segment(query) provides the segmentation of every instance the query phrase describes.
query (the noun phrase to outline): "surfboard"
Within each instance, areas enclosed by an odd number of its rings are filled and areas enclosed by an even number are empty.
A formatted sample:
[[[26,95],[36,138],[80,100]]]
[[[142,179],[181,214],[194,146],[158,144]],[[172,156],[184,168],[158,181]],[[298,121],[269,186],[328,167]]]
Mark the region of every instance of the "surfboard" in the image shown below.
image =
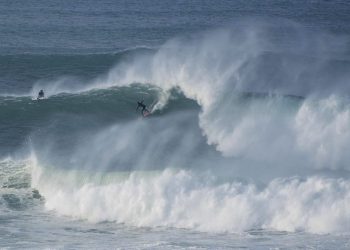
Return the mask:
[[[146,117],[150,115],[151,113],[148,111],[144,111],[143,113],[143,117]]]

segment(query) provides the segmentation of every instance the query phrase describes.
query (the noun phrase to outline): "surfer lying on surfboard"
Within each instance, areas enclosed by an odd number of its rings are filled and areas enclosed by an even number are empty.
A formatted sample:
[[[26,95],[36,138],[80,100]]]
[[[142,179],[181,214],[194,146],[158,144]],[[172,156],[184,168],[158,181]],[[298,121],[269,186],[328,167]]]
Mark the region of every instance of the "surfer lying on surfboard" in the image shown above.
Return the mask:
[[[147,109],[145,104],[143,104],[144,100],[143,99],[140,103],[138,100],[137,105],[138,105],[136,109],[137,111],[140,107],[142,108],[141,113],[143,116],[144,116],[150,113],[151,112]]]

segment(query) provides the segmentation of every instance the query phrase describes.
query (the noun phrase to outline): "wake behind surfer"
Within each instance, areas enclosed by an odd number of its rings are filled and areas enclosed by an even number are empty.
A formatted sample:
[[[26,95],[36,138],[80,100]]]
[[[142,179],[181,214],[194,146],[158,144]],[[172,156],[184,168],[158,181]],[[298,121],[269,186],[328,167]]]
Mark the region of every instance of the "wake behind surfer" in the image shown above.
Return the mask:
[[[143,102],[145,101],[143,99],[140,103],[138,100],[137,105],[138,105],[136,109],[137,111],[140,107],[142,108],[141,113],[143,115],[145,115],[145,112],[150,113],[146,106]]]
[[[44,98],[44,91],[41,89],[38,94],[37,100]]]

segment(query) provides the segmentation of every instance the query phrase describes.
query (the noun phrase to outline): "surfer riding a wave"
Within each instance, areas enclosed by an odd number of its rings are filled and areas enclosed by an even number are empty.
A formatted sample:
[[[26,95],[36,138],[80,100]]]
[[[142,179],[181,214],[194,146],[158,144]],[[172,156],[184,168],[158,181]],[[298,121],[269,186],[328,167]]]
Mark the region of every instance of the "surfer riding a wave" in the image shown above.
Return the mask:
[[[143,103],[144,101],[143,99],[140,103],[138,100],[137,105],[138,105],[136,109],[136,112],[141,106],[142,110],[141,108],[141,113],[144,117],[150,114],[150,112],[147,108],[145,104]]]

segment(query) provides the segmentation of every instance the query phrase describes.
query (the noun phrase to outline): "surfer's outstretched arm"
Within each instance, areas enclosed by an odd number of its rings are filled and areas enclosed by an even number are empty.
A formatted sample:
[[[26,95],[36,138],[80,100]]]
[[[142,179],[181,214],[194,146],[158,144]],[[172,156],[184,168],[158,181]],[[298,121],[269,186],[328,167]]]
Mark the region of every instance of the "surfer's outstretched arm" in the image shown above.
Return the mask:
[[[137,106],[136,111],[140,108],[138,107],[142,107],[142,112],[144,110],[146,106],[143,104],[144,100],[140,101],[142,102],[137,102]]]

